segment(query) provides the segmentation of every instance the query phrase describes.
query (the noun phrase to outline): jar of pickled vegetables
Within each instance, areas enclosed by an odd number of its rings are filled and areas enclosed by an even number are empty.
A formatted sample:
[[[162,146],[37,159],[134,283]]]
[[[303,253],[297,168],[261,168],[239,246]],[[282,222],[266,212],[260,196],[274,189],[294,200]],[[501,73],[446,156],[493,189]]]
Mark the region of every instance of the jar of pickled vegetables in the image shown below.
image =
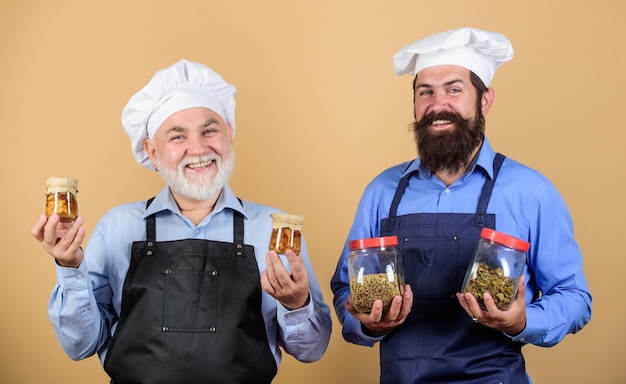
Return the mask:
[[[279,254],[284,254],[287,249],[291,249],[296,254],[300,254],[301,246],[302,229],[304,220],[303,216],[276,213],[272,213],[272,233],[270,238],[269,249],[270,251],[274,251]]]
[[[364,313],[371,312],[375,300],[381,300],[383,304],[383,313],[388,311],[395,296],[402,295],[404,291],[404,278],[402,257],[397,247],[398,241],[396,236],[383,237],[354,240],[349,242],[350,253],[348,263],[348,272],[353,305],[357,311]]]
[[[45,211],[47,218],[54,213],[57,213],[60,217],[61,221],[72,221],[76,218],[78,213],[77,196],[77,179],[71,178],[65,178],[51,177],[46,180],[46,207]]]
[[[486,310],[483,295],[489,292],[499,310],[505,310],[509,308],[516,296],[519,280],[523,273],[526,260],[526,254],[530,246],[528,242],[506,234],[484,227],[481,232],[480,237],[473,260],[468,269],[463,283],[462,292],[471,293],[476,299],[482,309]]]

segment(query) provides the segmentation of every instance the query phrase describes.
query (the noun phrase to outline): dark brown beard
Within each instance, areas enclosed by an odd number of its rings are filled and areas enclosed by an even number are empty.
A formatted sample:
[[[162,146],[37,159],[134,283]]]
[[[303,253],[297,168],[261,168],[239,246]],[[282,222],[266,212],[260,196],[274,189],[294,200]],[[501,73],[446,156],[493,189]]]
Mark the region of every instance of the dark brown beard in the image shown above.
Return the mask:
[[[446,112],[430,113],[414,123],[413,128],[417,144],[422,166],[433,174],[444,171],[451,175],[456,174],[467,166],[471,160],[471,155],[481,142],[484,134],[485,121],[482,112],[479,108],[477,114],[474,119],[465,119],[455,112]],[[456,126],[452,131],[433,132],[428,129],[434,120],[448,120]]]

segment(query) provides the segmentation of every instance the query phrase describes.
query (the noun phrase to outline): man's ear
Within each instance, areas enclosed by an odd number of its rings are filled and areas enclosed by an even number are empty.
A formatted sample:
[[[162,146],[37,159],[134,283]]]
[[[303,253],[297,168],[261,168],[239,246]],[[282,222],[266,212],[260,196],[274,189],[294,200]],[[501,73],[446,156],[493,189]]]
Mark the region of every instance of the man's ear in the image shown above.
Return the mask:
[[[483,94],[481,98],[481,103],[482,113],[486,116],[490,109],[492,105],[495,98],[495,92],[493,88],[488,88]]]
[[[150,159],[155,169],[157,168],[156,165],[157,164],[155,152],[156,152],[154,145],[150,139],[145,139],[144,142],[144,149],[146,153]]]

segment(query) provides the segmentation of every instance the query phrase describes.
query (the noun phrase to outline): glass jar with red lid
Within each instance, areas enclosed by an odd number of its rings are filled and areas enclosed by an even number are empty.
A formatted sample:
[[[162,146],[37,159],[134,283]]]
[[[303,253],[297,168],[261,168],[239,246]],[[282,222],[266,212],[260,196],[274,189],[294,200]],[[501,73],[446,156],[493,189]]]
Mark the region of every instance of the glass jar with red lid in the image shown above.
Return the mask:
[[[528,242],[501,232],[487,228],[483,228],[474,255],[473,260],[466,273],[463,285],[462,292],[472,293],[483,310],[486,310],[483,297],[484,293],[489,292],[498,308],[506,311],[514,301],[518,286],[519,280],[523,273],[526,261],[526,254],[530,246]]]
[[[396,235],[385,237],[369,238],[349,241],[350,254],[348,262],[348,270],[352,300],[354,306],[357,311],[364,313],[371,312],[375,300],[381,300],[383,304],[383,313],[388,311],[395,296],[404,294],[404,278],[402,258],[397,246],[398,242]]]

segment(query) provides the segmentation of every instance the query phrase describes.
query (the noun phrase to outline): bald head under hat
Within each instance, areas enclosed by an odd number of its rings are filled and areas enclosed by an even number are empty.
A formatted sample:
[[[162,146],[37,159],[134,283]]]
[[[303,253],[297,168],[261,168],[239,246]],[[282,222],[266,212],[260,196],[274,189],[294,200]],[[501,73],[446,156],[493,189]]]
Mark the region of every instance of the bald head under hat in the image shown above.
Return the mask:
[[[225,82],[219,74],[202,64],[185,60],[181,60],[168,67],[157,71],[148,84],[137,93],[130,98],[122,113],[122,123],[131,140],[133,153],[137,162],[143,166],[152,169],[152,164],[144,148],[145,139],[152,138],[160,126],[168,117],[177,112],[188,108],[203,107],[210,109],[223,118],[231,126],[234,136],[235,128],[235,87]]]
[[[511,60],[514,54],[510,41],[503,34],[472,28],[460,28],[438,33],[424,38],[400,49],[393,57],[394,70],[399,75],[410,73],[414,76],[423,69],[440,65],[455,65],[464,67],[475,73],[488,88],[491,84],[496,69],[505,62]]]

